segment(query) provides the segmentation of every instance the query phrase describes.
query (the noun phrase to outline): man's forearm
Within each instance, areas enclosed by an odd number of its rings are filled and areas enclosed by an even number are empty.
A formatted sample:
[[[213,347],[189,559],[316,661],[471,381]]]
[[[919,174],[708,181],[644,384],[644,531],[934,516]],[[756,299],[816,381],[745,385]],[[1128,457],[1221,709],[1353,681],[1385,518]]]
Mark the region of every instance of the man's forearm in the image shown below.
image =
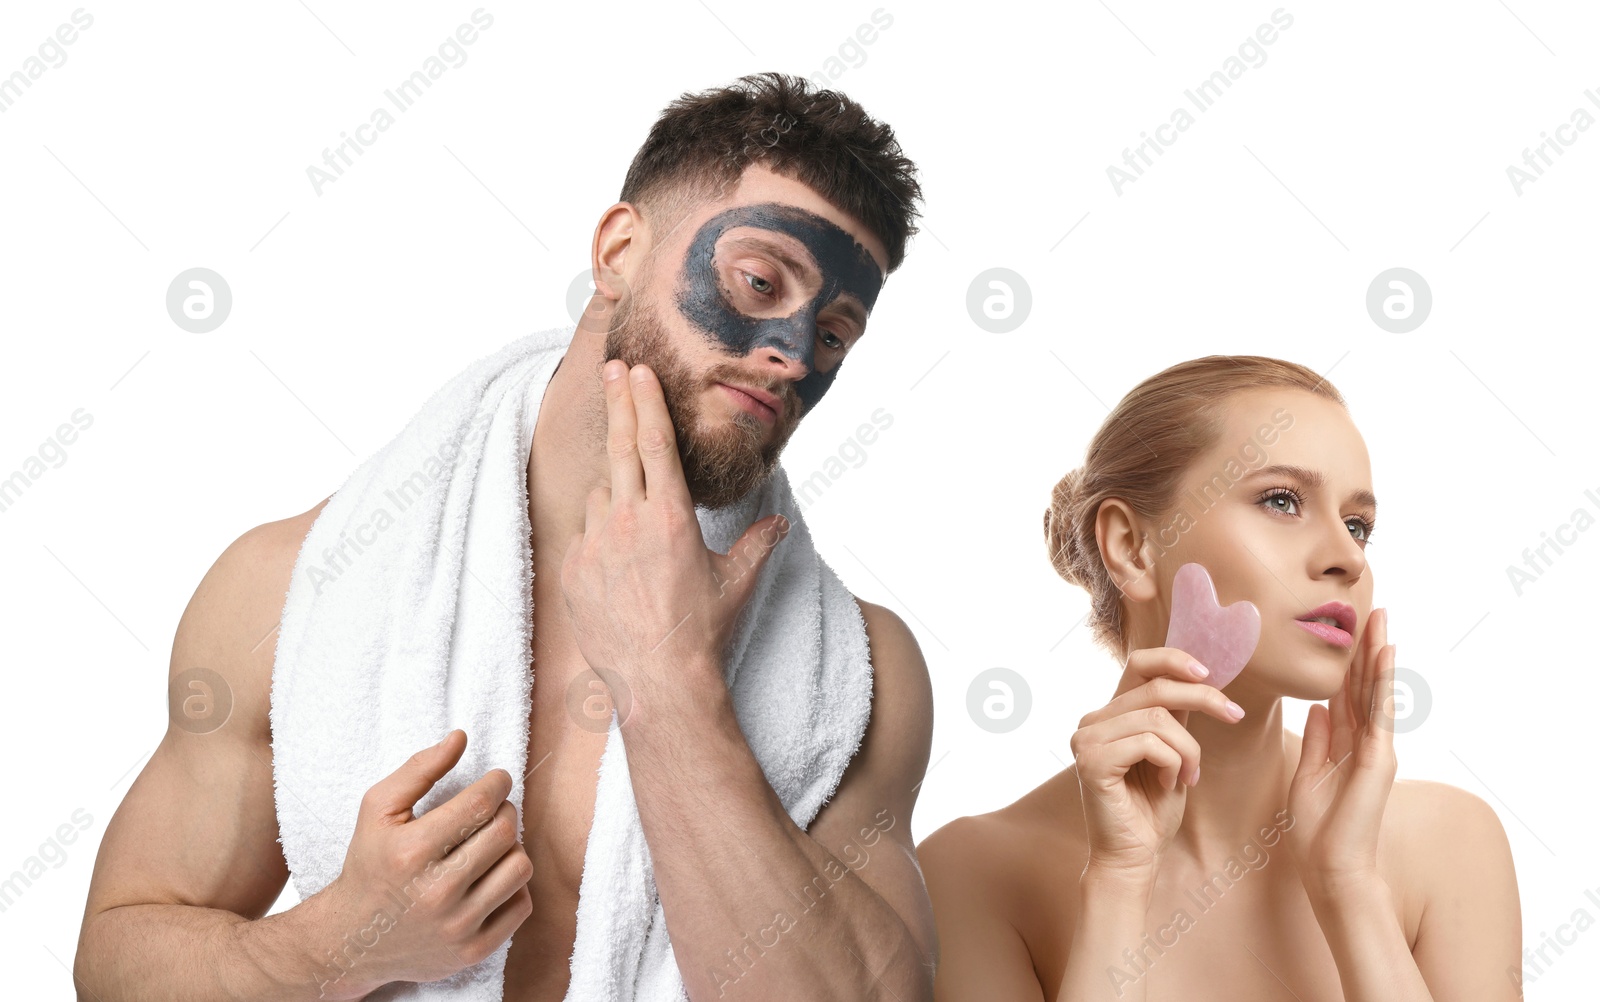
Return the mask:
[[[778,997],[801,999],[930,999],[932,976],[902,919],[856,872],[870,864],[870,848],[882,831],[909,818],[861,818],[862,850],[843,861],[795,825],[764,776],[741,731],[719,669],[713,666],[689,669],[670,692],[639,692],[623,729],[632,784],[676,958],[691,1000]],[[881,852],[900,851],[886,841]]]
[[[253,921],[223,909],[175,904],[137,904],[108,909],[87,922],[74,966],[75,986],[80,1002],[213,1002],[217,1000],[328,1000],[360,998],[377,986],[358,984],[353,977],[341,977],[342,969],[329,957],[319,962],[311,946],[309,901],[283,912]]]

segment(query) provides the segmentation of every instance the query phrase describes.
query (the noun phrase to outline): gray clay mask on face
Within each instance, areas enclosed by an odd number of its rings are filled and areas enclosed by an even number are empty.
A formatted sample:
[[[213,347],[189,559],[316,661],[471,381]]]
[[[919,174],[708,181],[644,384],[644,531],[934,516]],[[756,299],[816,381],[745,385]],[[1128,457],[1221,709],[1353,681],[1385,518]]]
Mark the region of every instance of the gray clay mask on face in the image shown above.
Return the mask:
[[[869,315],[884,280],[875,260],[850,234],[823,217],[791,205],[764,203],[733,208],[714,216],[700,227],[690,244],[683,265],[677,302],[680,312],[718,348],[741,358],[758,348],[769,347],[804,364],[809,372],[794,385],[807,413],[830,387],[840,365],[819,373],[814,360],[818,313],[844,295],[854,296]],[[811,254],[822,277],[818,293],[789,316],[763,319],[744,314],[730,302],[719,278],[714,258],[717,243],[724,231],[738,227],[750,227],[783,233],[800,242]]]

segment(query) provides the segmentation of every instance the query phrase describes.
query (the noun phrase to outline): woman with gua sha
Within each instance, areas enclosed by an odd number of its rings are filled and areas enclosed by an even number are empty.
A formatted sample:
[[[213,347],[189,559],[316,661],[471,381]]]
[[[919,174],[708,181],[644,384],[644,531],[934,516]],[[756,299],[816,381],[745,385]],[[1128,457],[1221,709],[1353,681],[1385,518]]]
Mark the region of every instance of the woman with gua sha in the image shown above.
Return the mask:
[[[1387,610],[1372,610],[1373,574],[1367,551],[1377,513],[1367,449],[1336,389],[1302,365],[1252,356],[1212,356],[1171,367],[1139,385],[1111,412],[1089,446],[1084,466],[1061,478],[1045,516],[1045,534],[1057,572],[1090,592],[1093,635],[1124,666],[1111,700],[1083,717],[1070,741],[1076,762],[1008,807],[949,823],[917,847],[939,926],[938,1001],[1135,999],[1397,1002],[1519,999],[1520,905],[1509,845],[1496,815],[1481,798],[1438,782],[1396,781],[1392,697],[1395,647],[1387,642]],[[1282,698],[1313,700],[1302,737],[1284,728]]]

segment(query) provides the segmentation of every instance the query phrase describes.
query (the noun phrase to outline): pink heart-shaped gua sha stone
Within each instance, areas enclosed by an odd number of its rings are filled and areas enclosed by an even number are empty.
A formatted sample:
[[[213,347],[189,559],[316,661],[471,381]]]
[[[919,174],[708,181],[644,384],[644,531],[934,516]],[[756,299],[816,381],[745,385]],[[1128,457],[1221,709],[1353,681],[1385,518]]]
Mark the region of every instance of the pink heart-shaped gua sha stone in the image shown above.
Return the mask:
[[[1201,681],[1221,689],[1234,679],[1246,665],[1258,642],[1260,630],[1260,613],[1250,601],[1241,601],[1224,608],[1219,605],[1211,577],[1201,564],[1192,562],[1180,566],[1174,578],[1170,623],[1164,646],[1182,650],[1210,670],[1210,674]]]

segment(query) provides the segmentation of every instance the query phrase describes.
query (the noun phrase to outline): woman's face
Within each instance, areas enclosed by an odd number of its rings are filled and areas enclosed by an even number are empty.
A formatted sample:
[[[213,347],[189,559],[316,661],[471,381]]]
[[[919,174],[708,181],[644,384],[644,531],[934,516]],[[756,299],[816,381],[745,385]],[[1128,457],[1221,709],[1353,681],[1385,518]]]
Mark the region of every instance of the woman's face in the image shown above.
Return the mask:
[[[1245,669],[1228,688],[1229,694],[1322,700],[1337,692],[1357,650],[1372,604],[1373,583],[1365,543],[1377,513],[1365,443],[1342,405],[1294,387],[1235,392],[1228,401],[1221,432],[1214,446],[1188,469],[1173,513],[1146,525],[1158,586],[1156,600],[1133,614],[1149,634],[1145,646],[1159,646],[1165,637],[1174,575],[1181,565],[1195,560],[1208,569],[1223,605],[1249,599],[1261,612],[1261,639]],[[1346,631],[1310,628],[1299,621],[1331,611]]]

